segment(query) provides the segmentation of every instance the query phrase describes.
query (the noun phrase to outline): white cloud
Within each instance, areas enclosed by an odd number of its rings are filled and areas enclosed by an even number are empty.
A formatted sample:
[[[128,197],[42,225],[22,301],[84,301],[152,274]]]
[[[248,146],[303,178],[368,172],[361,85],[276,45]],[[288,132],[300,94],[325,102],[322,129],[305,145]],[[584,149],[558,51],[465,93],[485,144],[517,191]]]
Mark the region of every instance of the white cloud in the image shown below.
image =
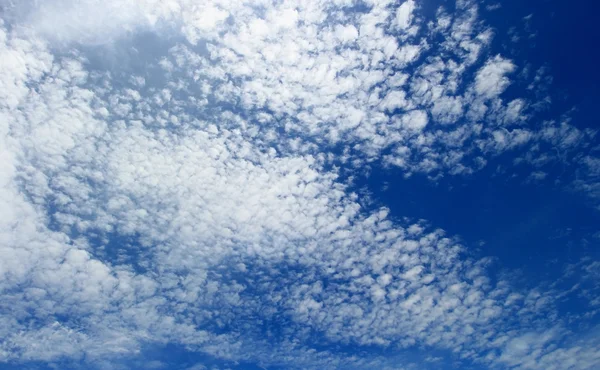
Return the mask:
[[[431,110],[433,116],[436,122],[443,124],[451,124],[456,122],[463,114],[463,110],[462,103],[460,98],[444,96],[436,100]]]
[[[504,59],[500,56],[496,56],[485,64],[478,72],[476,76],[475,87],[475,91],[484,98],[490,99],[498,96],[507,88],[510,83],[510,81],[506,75],[514,71],[515,67],[511,61]]]
[[[484,155],[494,155],[534,142],[547,142],[568,151],[587,137],[569,124],[547,123],[540,129],[518,127],[526,100],[501,101],[515,64],[501,57],[486,58],[483,51],[491,36],[478,22],[476,6],[460,0],[457,15],[443,15],[431,33],[418,40],[411,31],[397,37],[385,31],[393,21],[402,29],[412,28],[418,10],[412,0],[399,5],[377,4],[357,15],[321,2],[271,4],[167,2],[150,10],[149,3],[89,2],[51,2],[40,6],[21,22],[35,33],[4,27],[0,31],[0,121],[0,186],[4,206],[0,214],[0,290],[4,298],[0,310],[0,361],[53,361],[63,357],[94,362],[138,353],[144,344],[174,343],[227,360],[315,368],[379,368],[404,362],[376,357],[354,358],[312,348],[316,339],[335,344],[387,346],[394,349],[435,348],[481,364],[539,367],[571,363],[576,354],[581,369],[598,364],[594,349],[582,345],[561,349],[554,344],[572,335],[559,328],[551,292],[518,287],[505,279],[489,280],[486,260],[470,258],[457,240],[440,230],[390,219],[386,209],[369,212],[361,208],[358,196],[339,180],[331,147],[344,145],[350,163],[383,160],[410,172],[469,173],[485,162]],[[152,60],[139,76],[123,79],[114,71],[98,71],[78,51],[66,56],[51,48],[58,43],[109,43],[124,32],[156,26],[162,20],[196,46],[179,44]],[[285,319],[284,332],[265,339],[262,324]],[[427,41],[432,33],[445,39],[440,50]],[[594,177],[595,156],[583,160]],[[466,71],[476,61],[483,65],[474,76]],[[415,74],[403,69],[420,59]],[[435,127],[437,122],[451,124],[446,132]],[[54,32],[47,26],[63,21]]]
[[[414,110],[405,114],[400,117],[400,121],[402,126],[410,130],[416,131],[420,131],[424,129],[428,123],[428,116],[424,111],[420,110]]]
[[[62,0],[53,0],[44,2],[28,1],[20,2],[11,9],[12,13],[25,14],[25,20],[22,25],[42,36],[60,44],[76,43],[107,44],[114,42],[118,38],[139,30],[150,27],[150,22],[144,16],[144,8],[139,3],[129,2],[86,0],[82,1]]]
[[[406,29],[411,25],[412,21],[413,13],[416,6],[414,0],[407,0],[401,4],[396,11],[396,26],[402,29]]]

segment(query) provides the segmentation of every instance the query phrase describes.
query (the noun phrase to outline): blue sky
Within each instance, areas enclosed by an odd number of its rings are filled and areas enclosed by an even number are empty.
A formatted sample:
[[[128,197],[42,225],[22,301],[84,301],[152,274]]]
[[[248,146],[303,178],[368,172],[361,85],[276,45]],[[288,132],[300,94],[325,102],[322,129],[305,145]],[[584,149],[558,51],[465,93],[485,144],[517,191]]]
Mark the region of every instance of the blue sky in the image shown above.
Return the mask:
[[[598,33],[594,20],[600,5],[549,0],[513,1],[441,0],[321,1],[59,0],[14,2],[0,0],[0,323],[0,369],[516,369],[600,369],[600,144],[595,106],[600,96]]]

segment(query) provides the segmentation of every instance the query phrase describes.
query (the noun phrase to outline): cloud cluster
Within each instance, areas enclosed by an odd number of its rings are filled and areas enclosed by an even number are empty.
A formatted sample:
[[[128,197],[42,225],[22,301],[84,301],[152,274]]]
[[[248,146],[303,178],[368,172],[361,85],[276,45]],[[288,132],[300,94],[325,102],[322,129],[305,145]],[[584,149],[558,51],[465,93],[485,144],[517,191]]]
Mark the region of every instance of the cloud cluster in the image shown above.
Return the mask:
[[[0,215],[0,362],[85,361],[91,366],[106,366],[107,360],[131,357],[142,352],[145,345],[174,344],[227,361],[249,361],[267,366],[307,368],[435,368],[435,362],[402,357],[416,348],[436,349],[457,360],[501,368],[544,369],[588,369],[599,365],[600,355],[596,341],[577,341],[553,299],[563,292],[534,286],[520,288],[509,278],[492,274],[491,260],[472,257],[455,236],[425,224],[392,219],[386,209],[364,210],[350,187],[339,180],[339,165],[355,169],[373,162],[399,167],[407,174],[465,174],[481,168],[490,157],[526,146],[519,161],[536,167],[552,161],[547,145],[579,162],[591,180],[579,185],[593,195],[598,164],[593,152],[580,159],[574,152],[588,143],[595,133],[576,129],[567,122],[547,122],[539,127],[526,125],[529,104],[526,97],[506,100],[503,96],[518,66],[504,57],[485,53],[494,33],[480,22],[475,2],[459,0],[453,13],[440,7],[433,21],[420,15],[418,2],[245,2],[220,1],[199,5],[185,1],[124,3],[51,1],[36,8],[23,21],[18,16],[0,28],[0,196],[4,205]],[[134,75],[122,78],[118,71],[98,68],[86,56],[84,47],[115,41],[124,31],[154,30],[153,26],[183,35],[181,40]],[[354,348],[391,348],[397,356],[335,352],[336,345]]]

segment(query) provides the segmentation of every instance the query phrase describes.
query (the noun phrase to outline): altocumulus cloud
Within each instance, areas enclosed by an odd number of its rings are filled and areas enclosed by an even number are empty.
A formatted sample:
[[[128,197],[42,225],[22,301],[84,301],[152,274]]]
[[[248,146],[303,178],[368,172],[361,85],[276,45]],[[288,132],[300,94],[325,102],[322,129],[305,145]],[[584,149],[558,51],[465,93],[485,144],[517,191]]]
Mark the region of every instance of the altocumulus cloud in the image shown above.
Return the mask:
[[[575,127],[568,119],[536,121],[541,82],[537,75],[520,96],[505,96],[519,68],[515,60],[489,52],[494,33],[480,18],[480,6],[476,1],[460,0],[427,18],[419,1],[182,1],[53,0],[44,2],[2,3],[5,18],[0,25],[0,307],[0,365],[29,366],[57,363],[74,368],[128,368],[126,360],[144,361],[145,347],[174,345],[228,364],[253,363],[268,368],[440,368],[440,361],[489,368],[550,369],[591,369],[600,366],[600,343],[591,328],[579,335],[572,322],[585,322],[598,311],[598,263],[588,258],[566,267],[564,280],[578,277],[571,286],[561,281],[523,287],[508,275],[494,273],[492,258],[476,258],[458,238],[433,225],[392,218],[387,208],[366,208],[342,172],[356,173],[373,164],[435,179],[473,174],[499,155],[511,155],[536,178],[545,178],[544,168],[562,160],[578,167],[579,175],[566,187],[585,193],[593,203],[600,199],[600,162],[593,147],[596,132]],[[576,294],[587,314],[564,313],[557,303]],[[145,60],[122,64],[101,63],[122,52]],[[156,360],[137,367],[158,368],[168,366]]]

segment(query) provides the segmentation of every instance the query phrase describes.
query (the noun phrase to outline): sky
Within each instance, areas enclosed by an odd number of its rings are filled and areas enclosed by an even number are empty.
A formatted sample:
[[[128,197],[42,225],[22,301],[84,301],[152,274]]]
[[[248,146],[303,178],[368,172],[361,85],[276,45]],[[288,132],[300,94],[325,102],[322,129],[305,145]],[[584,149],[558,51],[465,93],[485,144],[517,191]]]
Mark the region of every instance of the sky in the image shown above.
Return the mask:
[[[514,369],[575,370],[600,369],[600,137],[596,106],[600,99],[600,56],[596,18],[600,5],[592,1],[495,0],[241,0],[0,0],[0,369],[162,369],[185,370],[232,369]]]

